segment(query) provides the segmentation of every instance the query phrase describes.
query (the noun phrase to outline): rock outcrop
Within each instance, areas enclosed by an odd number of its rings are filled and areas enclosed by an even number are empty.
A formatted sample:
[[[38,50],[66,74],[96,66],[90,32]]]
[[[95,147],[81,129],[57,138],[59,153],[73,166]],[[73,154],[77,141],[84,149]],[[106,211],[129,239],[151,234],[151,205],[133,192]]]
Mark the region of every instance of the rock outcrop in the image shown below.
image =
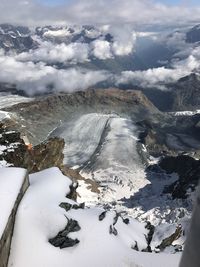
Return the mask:
[[[27,156],[24,160],[24,166],[28,169],[30,173],[35,172],[36,172],[52,167],[58,167],[61,169],[62,167],[64,155],[63,154],[64,144],[64,140],[56,137],[55,138],[51,138],[27,151]]]
[[[176,173],[179,175],[179,179],[171,185],[165,188],[164,193],[171,193],[173,198],[187,198],[189,193],[195,190],[198,184],[200,177],[200,160],[196,160],[188,156],[179,156],[177,157],[167,157],[162,160],[159,165],[162,169],[166,170],[167,173]]]
[[[1,149],[0,158],[0,163],[3,162],[9,166],[20,167],[27,169],[29,173],[40,171],[52,167],[57,167],[62,168],[63,158],[64,140],[59,138],[51,138],[34,147],[27,145],[22,138],[20,132],[12,131],[8,130],[5,124],[0,124],[0,145]]]

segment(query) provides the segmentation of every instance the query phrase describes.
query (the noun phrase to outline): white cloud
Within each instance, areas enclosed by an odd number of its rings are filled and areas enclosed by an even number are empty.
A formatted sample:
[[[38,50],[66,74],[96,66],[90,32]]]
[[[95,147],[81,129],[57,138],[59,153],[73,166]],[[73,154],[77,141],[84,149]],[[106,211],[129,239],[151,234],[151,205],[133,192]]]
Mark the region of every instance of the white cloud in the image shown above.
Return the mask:
[[[99,82],[106,80],[109,76],[107,72],[101,71],[93,71],[73,68],[60,70],[52,66],[48,66],[41,62],[35,63],[29,61],[25,62],[19,62],[16,58],[11,56],[5,55],[3,51],[0,51],[0,81],[3,82],[16,84],[18,89],[23,90],[28,94],[31,95],[48,91],[49,86],[52,87],[54,92],[58,91],[69,92],[86,89],[89,87],[94,85]]]
[[[116,83],[117,85],[122,84],[129,84],[138,85],[144,87],[153,87],[161,89],[165,89],[165,84],[175,82],[179,79],[190,74],[192,72],[199,69],[200,65],[200,61],[197,59],[192,55],[191,55],[185,60],[179,61],[173,64],[172,68],[168,68],[162,67],[157,68],[149,69],[145,71],[126,71],[122,72],[120,76],[116,78]]]
[[[57,28],[44,32],[43,36],[45,37],[49,36],[53,38],[48,41],[45,41],[37,36],[33,36],[34,40],[39,44],[38,48],[16,55],[16,59],[23,62],[28,61],[51,63],[61,63],[72,64],[83,63],[89,61],[91,57],[95,57],[101,60],[104,60],[112,58],[116,56],[124,56],[128,55],[134,51],[136,40],[137,34],[133,30],[131,26],[127,25],[116,27],[105,27],[103,30],[102,27],[94,29],[90,31],[86,29],[86,36],[92,35],[92,37],[99,37],[99,38],[90,43],[84,43],[80,41],[80,40],[74,43],[69,43],[72,36],[68,39],[68,32],[66,36],[65,34],[69,30],[66,28]],[[114,39],[107,41],[106,39],[106,34],[111,34]],[[56,40],[63,41],[62,43],[58,43],[54,42]],[[80,28],[79,31],[80,33],[81,31],[86,28]],[[49,31],[54,33],[49,35]]]
[[[79,43],[72,43],[68,45],[64,44],[65,43],[57,44],[57,45],[50,42],[42,42],[39,48],[34,50],[30,50],[29,52],[25,52],[18,55],[16,59],[23,61],[41,61],[51,63],[55,63],[59,62],[61,63],[70,62],[76,64],[74,63],[79,63],[83,62],[88,61],[88,53],[89,53],[87,44]]]
[[[100,40],[96,40],[92,42],[93,51],[93,55],[97,58],[103,60],[108,59],[112,57],[111,48],[111,46],[109,42],[108,41]]]
[[[109,30],[113,36],[114,38],[114,42],[112,46],[113,53],[118,56],[121,56],[128,55],[133,52],[135,43],[136,43],[136,39],[137,35],[133,29],[130,25],[124,24],[125,25],[111,26]]]

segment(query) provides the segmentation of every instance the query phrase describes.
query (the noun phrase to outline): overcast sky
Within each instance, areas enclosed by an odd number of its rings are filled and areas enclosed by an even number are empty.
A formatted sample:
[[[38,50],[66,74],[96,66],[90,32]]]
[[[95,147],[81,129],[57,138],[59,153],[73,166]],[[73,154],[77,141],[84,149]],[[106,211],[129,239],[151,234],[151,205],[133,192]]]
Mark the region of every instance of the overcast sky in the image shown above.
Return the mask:
[[[131,23],[136,25],[151,24],[179,24],[191,21],[198,21],[200,17],[200,5],[197,0],[190,1],[170,0],[155,1],[147,0],[0,0],[0,22],[3,23],[8,22],[18,24],[38,25],[51,24],[96,24],[101,23],[106,24]]]

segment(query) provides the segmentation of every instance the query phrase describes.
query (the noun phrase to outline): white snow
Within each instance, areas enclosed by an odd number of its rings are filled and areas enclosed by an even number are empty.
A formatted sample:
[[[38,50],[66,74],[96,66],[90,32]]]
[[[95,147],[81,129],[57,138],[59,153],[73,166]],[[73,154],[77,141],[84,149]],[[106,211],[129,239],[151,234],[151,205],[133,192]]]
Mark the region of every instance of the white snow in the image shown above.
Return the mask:
[[[79,119],[67,124],[56,130],[53,134],[59,135],[60,137],[64,138],[65,142],[64,156],[64,164],[71,166],[77,165],[81,165],[88,161],[95,151],[99,144],[102,134],[107,123],[110,117],[110,115],[96,114],[92,114],[82,115]]]
[[[0,93],[0,109],[2,109],[6,107],[9,107],[16,104],[25,102],[29,102],[33,100],[33,98],[23,97],[23,96],[7,94],[3,93]],[[8,112],[7,115],[9,115]],[[1,114],[0,117],[1,119]]]
[[[0,111],[0,121],[6,119],[10,119],[10,114],[9,113],[4,111]]]
[[[6,146],[2,145],[0,145],[0,155],[2,155],[7,148]]]
[[[93,114],[84,115],[70,123],[64,125],[57,129],[54,134],[59,135],[65,139],[66,145],[64,153],[65,155],[65,164],[71,165],[72,169],[81,168],[81,174],[86,180],[79,181],[78,194],[78,202],[85,202],[87,206],[92,207],[96,206],[107,207],[129,215],[143,222],[149,220],[155,225],[163,224],[167,223],[171,224],[179,222],[181,213],[184,213],[188,221],[192,211],[192,201],[188,200],[174,200],[167,195],[162,193],[165,186],[171,184],[176,181],[178,177],[174,175],[155,174],[151,175],[145,171],[145,166],[142,160],[138,146],[138,132],[137,128],[130,119],[120,117],[115,114]],[[91,184],[87,182],[87,179],[94,181],[100,193],[93,190]],[[158,159],[150,158],[151,163],[157,163]],[[145,146],[140,148],[145,154]]]
[[[0,239],[2,235],[6,226],[9,217],[14,206],[16,200],[19,193],[24,180],[26,174],[26,170],[19,168],[0,168],[0,210],[1,214],[0,219]]]
[[[114,201],[119,200],[124,197],[129,197],[136,192],[142,187],[143,187],[150,182],[145,178],[144,167],[138,154],[137,147],[137,128],[133,125],[131,120],[125,119],[119,117],[109,118],[108,128],[109,130],[105,138],[100,151],[97,158],[92,166],[86,167],[80,173],[85,177],[98,181],[103,189],[102,192],[102,199],[106,202]]]
[[[172,112],[168,112],[171,114],[175,116],[192,116],[198,114],[200,114],[200,110],[195,110],[197,111],[184,111]]]
[[[8,167],[13,166],[13,165],[9,163],[5,160],[0,160],[0,167]]]
[[[34,174],[30,175],[30,186],[20,205],[17,215],[10,257],[8,267],[64,267],[68,266],[72,267],[87,267],[91,266],[100,267],[161,267],[178,267],[180,255],[158,254],[137,252],[131,248],[137,243],[140,250],[146,247],[145,235],[147,231],[142,223],[140,223],[130,218],[130,222],[127,226],[120,217],[115,225],[115,227],[118,232],[117,237],[109,233],[109,228],[113,223],[115,212],[107,212],[106,217],[100,222],[98,218],[103,209],[96,208],[73,210],[67,212],[58,206],[62,202],[74,203],[73,201],[65,198],[66,194],[69,193],[69,186],[71,181],[66,177],[57,168],[53,168]],[[59,231],[64,229],[67,223],[67,218],[71,218],[77,220],[81,228],[79,232],[70,233],[69,237],[78,239],[80,243],[71,248],[60,249],[53,246],[48,242],[49,238],[54,237]]]
[[[46,31],[43,35],[46,37],[66,37],[71,35],[70,31],[68,30],[70,29],[61,29],[57,30],[50,30]]]

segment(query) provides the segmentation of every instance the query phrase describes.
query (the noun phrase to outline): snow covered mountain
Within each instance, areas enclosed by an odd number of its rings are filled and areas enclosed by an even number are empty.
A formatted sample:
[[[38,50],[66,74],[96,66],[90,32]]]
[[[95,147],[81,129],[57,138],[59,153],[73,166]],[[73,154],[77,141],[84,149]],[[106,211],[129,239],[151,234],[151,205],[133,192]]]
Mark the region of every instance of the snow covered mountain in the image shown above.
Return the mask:
[[[49,146],[45,143],[40,147],[39,143],[50,137],[56,137],[63,138],[65,143],[63,152],[64,156],[63,164],[58,164],[63,172],[80,185],[77,189],[77,199],[78,205],[84,202],[86,206],[86,212],[96,208],[102,210],[98,215],[102,220],[111,213],[123,218],[136,219],[140,228],[139,233],[143,235],[146,230],[145,246],[142,240],[138,240],[134,249],[169,253],[182,251],[191,215],[198,177],[199,161],[191,158],[195,152],[195,157],[199,159],[200,151],[199,140],[197,135],[199,119],[195,116],[168,114],[162,113],[140,92],[131,90],[127,91],[116,89],[99,90],[101,89],[69,94],[62,94],[46,96],[41,96],[27,103],[20,103],[11,107],[2,108],[11,117],[3,120],[9,129],[15,129],[27,136],[29,141],[34,144],[34,150],[30,154],[31,158],[30,162],[34,161],[36,170],[42,167],[42,163],[46,163],[47,156],[52,151],[51,158],[58,154],[58,146],[55,142]],[[172,155],[172,162],[182,162],[179,166],[186,166],[185,173],[195,167],[190,180],[181,173],[182,168],[172,168],[170,158],[164,161],[166,155]],[[2,161],[9,158],[9,164],[12,164],[12,156],[7,155],[4,147]],[[55,230],[55,235],[51,236],[53,244],[61,242]],[[110,230],[114,235],[119,231],[117,224]],[[188,153],[188,157],[178,158],[183,153]],[[45,155],[44,160],[38,155],[38,148],[41,155]],[[146,229],[141,225],[146,225]]]
[[[27,27],[23,27],[19,26],[17,27],[7,24],[1,24],[0,27],[0,48],[4,49],[6,51],[15,51],[19,53],[25,51],[27,51],[36,47],[36,43],[34,41],[31,37],[31,33],[29,29]]]
[[[198,28],[176,30],[161,37],[157,32],[136,32],[129,28],[117,30],[111,27],[78,26],[62,27],[48,26],[31,29],[4,24],[0,26],[0,61],[1,65],[0,82],[0,167],[11,166],[27,168],[30,173],[30,186],[19,208],[13,240],[9,266],[19,267],[35,266],[60,267],[65,266],[67,257],[71,266],[106,266],[177,267],[186,239],[200,172],[200,146],[199,53]],[[43,170],[56,165],[60,170],[56,168]]]

